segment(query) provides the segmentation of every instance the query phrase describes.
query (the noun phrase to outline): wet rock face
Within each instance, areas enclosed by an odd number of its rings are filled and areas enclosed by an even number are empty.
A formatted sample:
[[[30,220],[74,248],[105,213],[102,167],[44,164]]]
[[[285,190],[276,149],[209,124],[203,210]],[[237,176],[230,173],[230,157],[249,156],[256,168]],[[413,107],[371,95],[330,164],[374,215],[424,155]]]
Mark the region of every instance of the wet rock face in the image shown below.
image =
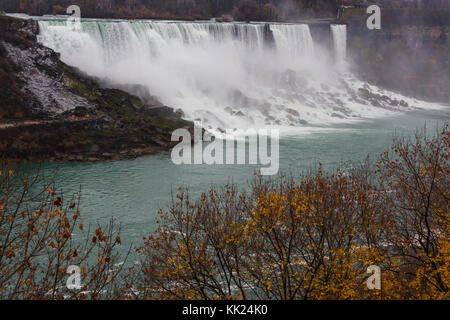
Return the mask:
[[[59,116],[62,118],[67,118],[71,116],[78,117],[78,118],[87,117],[93,115],[97,115],[98,113],[97,108],[95,107],[78,106],[74,108],[67,111],[66,111]]]
[[[38,35],[39,31],[39,27],[37,21],[33,20],[24,20],[16,22],[21,25],[18,27],[20,32],[30,35],[31,37],[35,37]]]
[[[264,42],[266,46],[270,47],[274,47],[275,45],[275,41],[274,36],[269,24],[265,24],[264,27]]]
[[[348,48],[349,58],[353,61],[354,70],[366,81],[391,90],[398,91],[406,95],[432,101],[450,103],[450,59],[448,53],[450,49],[450,27],[438,26],[424,26],[404,25],[393,28],[384,27],[380,30],[368,30],[365,26],[365,19],[353,19],[348,26]]]
[[[398,106],[400,106],[404,108],[406,108],[410,107],[408,103],[407,102],[403,100],[399,100],[392,98],[389,97],[385,95],[382,95],[375,93],[372,92],[366,88],[359,88],[358,93],[359,97],[366,101],[370,102],[372,105],[377,107],[382,108],[393,110],[396,110]]]

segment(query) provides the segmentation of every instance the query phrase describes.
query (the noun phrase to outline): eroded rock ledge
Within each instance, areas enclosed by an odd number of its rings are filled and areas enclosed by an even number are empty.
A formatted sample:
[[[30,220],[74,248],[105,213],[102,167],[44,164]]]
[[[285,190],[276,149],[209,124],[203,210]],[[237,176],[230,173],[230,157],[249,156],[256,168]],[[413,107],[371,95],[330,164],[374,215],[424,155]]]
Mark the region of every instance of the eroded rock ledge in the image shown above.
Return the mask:
[[[121,90],[104,88],[97,79],[90,78],[75,68],[70,67],[60,61],[57,53],[37,43],[38,25],[36,21],[0,16],[0,158],[17,159],[23,161],[98,161],[126,159],[170,149],[175,144],[170,141],[172,131],[178,128],[193,128],[193,123],[181,119],[181,113],[163,105],[152,97],[138,97]]]

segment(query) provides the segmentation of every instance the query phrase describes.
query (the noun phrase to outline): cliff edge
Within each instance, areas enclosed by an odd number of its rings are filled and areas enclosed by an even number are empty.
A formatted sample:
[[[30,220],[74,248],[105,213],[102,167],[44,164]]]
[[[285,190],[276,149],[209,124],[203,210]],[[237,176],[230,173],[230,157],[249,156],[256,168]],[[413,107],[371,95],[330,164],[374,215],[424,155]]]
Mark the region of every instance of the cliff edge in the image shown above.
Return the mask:
[[[52,50],[37,43],[38,25],[36,21],[19,19],[0,14],[0,157],[4,158],[37,161],[93,161],[116,160],[154,153],[170,149],[175,144],[170,141],[172,131],[178,128],[193,128],[193,123],[181,119],[181,114],[168,107],[164,106],[154,99],[143,99],[120,90],[103,88],[98,79],[93,79],[60,61],[59,55]]]

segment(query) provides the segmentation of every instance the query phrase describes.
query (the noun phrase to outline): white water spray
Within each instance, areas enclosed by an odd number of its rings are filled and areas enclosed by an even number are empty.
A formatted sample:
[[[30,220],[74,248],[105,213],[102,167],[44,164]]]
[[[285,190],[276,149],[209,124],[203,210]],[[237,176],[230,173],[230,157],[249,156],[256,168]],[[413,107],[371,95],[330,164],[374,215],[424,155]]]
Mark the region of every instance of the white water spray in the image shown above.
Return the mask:
[[[346,25],[331,25],[331,28],[333,37],[333,41],[335,56],[337,63],[342,65],[345,62],[347,54],[347,29]]]
[[[373,103],[361,89],[395,98],[394,94],[365,84],[351,76],[345,75],[335,65],[334,53],[339,63],[345,60],[346,44],[346,26],[332,26],[334,54],[314,43],[308,25],[300,24],[262,24],[178,22],[168,21],[121,21],[83,20],[81,30],[71,30],[63,20],[41,20],[39,41],[60,53],[63,61],[93,75],[101,78],[113,86],[138,84],[148,89],[151,94],[170,107],[182,109],[188,119],[200,121],[208,128],[240,128],[274,126],[290,126],[299,127],[309,124],[321,124],[390,114],[398,108],[390,104],[388,100]]]

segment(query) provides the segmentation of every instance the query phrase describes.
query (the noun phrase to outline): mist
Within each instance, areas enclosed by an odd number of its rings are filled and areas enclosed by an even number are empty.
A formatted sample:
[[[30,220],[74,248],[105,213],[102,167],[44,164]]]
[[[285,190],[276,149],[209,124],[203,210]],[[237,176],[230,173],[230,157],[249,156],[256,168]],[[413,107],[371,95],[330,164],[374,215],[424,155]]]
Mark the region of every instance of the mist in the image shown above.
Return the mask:
[[[402,99],[408,101],[403,108],[413,107],[414,101],[369,85],[359,80],[349,71],[346,61],[346,51],[347,31],[345,25],[331,25],[332,47],[326,47],[313,40],[308,24],[221,23],[132,21],[117,21],[89,20],[83,21],[81,30],[74,30],[63,21],[41,21],[39,41],[60,53],[63,61],[114,86],[122,88],[137,85],[146,88],[146,96],[156,97],[163,105],[181,109],[187,119],[201,122],[207,129],[228,128],[256,128],[269,126],[294,127],[352,121],[363,118],[385,116],[399,111],[398,103],[393,105],[391,101]],[[385,95],[387,99],[372,103],[373,95]],[[366,91],[375,92],[368,97]]]

